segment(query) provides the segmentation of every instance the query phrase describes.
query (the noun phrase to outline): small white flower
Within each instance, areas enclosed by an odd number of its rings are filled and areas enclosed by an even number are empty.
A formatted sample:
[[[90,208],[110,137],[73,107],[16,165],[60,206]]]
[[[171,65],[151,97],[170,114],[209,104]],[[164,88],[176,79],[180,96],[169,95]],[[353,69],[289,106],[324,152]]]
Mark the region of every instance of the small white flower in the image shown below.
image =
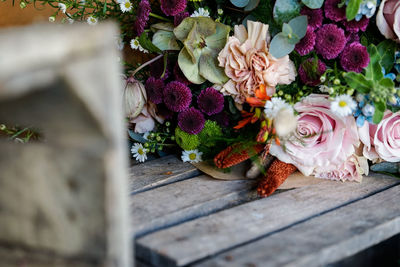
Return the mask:
[[[196,148],[195,150],[183,151],[182,154],[181,158],[183,162],[197,163],[202,161],[201,157],[203,153],[198,151]]]
[[[50,16],[48,20],[50,21],[48,22],[53,22],[51,23],[55,22],[55,17],[54,16]]]
[[[218,15],[222,15],[224,12],[222,11],[224,10],[219,8],[217,11]]]
[[[321,85],[320,84],[319,89],[322,93],[328,93],[329,91],[329,87],[325,85]]]
[[[148,138],[150,134],[149,130],[147,133],[146,131],[143,135],[143,138],[146,140],[148,140]]]
[[[93,26],[97,24],[98,22],[97,18],[91,16],[87,18],[87,22],[88,24]]]
[[[66,9],[67,9],[66,5],[62,3],[58,3],[58,6],[61,12],[65,14],[66,13]]]
[[[124,43],[121,37],[122,36],[116,36],[114,40],[115,40],[115,44],[117,49],[121,51],[122,51],[124,47]]]
[[[147,159],[147,154],[148,150],[144,148],[142,144],[138,143],[136,143],[132,146],[131,150],[131,154],[132,152],[133,156],[137,161],[142,162],[146,161]]]
[[[144,53],[148,53],[148,51],[141,46],[137,38],[133,39],[132,39],[130,43],[131,48],[135,50],[138,50]]]
[[[203,8],[200,8],[194,12],[191,16],[192,17],[210,17],[209,11]]]
[[[291,105],[285,102],[282,98],[278,97],[273,97],[272,99],[266,102],[264,112],[267,118],[272,119],[273,119],[277,116],[278,112],[282,109],[288,109],[292,111],[293,113],[293,109]]]
[[[133,6],[132,7],[132,3],[128,0],[125,0],[120,3],[120,8],[123,13],[131,11]]]
[[[352,114],[355,109],[357,108],[357,104],[350,95],[338,95],[331,104],[330,110],[334,113],[340,116],[344,117]]]

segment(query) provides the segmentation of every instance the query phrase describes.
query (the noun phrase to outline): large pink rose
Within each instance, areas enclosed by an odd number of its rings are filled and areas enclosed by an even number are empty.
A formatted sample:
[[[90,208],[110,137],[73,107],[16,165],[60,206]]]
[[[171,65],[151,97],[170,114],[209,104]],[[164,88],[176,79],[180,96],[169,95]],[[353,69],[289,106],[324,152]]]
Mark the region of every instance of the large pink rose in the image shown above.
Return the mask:
[[[235,26],[234,35],[228,39],[227,43],[218,56],[219,65],[225,69],[225,73],[230,79],[222,88],[221,92],[227,95],[231,95],[237,103],[243,103],[247,97],[252,97],[256,88],[261,84],[266,85],[268,94],[271,95],[275,92],[275,86],[279,84],[289,84],[295,80],[296,73],[294,64],[287,56],[277,59],[270,55],[268,48],[270,38],[268,32],[268,25],[258,22],[248,21],[248,32],[243,25]]]
[[[271,146],[270,153],[286,163],[290,163],[294,165],[306,176],[318,174],[319,170],[330,170],[334,168],[342,166],[354,152],[359,143],[357,128],[354,117],[350,116],[346,117],[341,117],[334,114],[330,109],[330,103],[328,96],[314,94],[307,97],[295,105],[295,108],[299,113],[297,129],[294,137],[280,146],[274,144]]]
[[[377,125],[371,124],[366,122],[359,130],[360,141],[364,144],[363,155],[367,158],[375,162],[382,160],[392,162],[400,162],[400,112],[394,113],[389,111],[385,113],[384,119]]]
[[[400,0],[383,0],[380,6],[377,14],[376,21],[378,28],[383,35],[388,39],[392,39],[396,41],[396,42],[400,42]]]

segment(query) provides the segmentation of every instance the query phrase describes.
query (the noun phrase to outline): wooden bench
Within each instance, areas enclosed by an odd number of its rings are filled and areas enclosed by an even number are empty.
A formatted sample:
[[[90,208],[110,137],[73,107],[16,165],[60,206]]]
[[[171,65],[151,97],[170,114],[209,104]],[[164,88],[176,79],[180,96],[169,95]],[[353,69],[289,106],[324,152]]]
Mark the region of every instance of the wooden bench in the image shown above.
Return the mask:
[[[260,199],[255,192],[256,181],[219,181],[202,174],[191,165],[182,162],[173,155],[134,166],[130,169],[132,223],[135,233],[136,258],[138,266],[301,266],[319,266],[337,262],[399,234],[400,230],[400,179],[379,174],[372,174],[364,179],[362,183],[324,181],[320,183],[296,189],[280,191],[268,198]]]

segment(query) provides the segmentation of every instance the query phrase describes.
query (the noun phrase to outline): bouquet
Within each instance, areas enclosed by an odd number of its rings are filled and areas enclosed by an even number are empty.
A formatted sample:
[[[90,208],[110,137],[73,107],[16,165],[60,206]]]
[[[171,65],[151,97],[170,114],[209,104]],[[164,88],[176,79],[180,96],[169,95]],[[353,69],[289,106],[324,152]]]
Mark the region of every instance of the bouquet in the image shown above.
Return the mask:
[[[262,197],[272,194],[290,174],[297,170],[307,176],[340,181],[362,181],[362,176],[368,174],[370,166],[373,170],[398,173],[400,168],[400,50],[400,0],[219,0],[214,1],[200,0],[126,0],[108,1],[36,0],[35,5],[48,3],[56,8],[55,14],[48,19],[53,22],[62,17],[61,23],[85,22],[94,26],[101,20],[112,18],[120,23],[121,35],[116,37],[116,47],[124,51],[123,63],[125,84],[124,97],[130,137],[133,141],[132,154],[137,161],[144,162],[149,154],[180,153],[183,161],[194,163],[204,161],[224,171],[250,158],[253,164],[246,175],[252,178],[261,175],[258,192]],[[30,2],[22,0],[21,7]]]

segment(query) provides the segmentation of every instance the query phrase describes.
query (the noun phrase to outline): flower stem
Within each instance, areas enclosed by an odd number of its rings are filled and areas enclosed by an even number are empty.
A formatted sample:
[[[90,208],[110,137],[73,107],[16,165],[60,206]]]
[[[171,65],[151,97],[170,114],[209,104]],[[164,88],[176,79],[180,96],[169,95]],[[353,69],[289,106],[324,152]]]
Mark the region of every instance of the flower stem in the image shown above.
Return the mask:
[[[166,18],[159,15],[155,14],[151,12],[150,12],[149,16],[162,20],[168,22],[172,22],[170,20]]]
[[[161,54],[156,57],[150,60],[143,64],[132,72],[131,77],[134,77],[136,73],[145,67],[153,63],[162,57],[163,57],[163,54]]]

